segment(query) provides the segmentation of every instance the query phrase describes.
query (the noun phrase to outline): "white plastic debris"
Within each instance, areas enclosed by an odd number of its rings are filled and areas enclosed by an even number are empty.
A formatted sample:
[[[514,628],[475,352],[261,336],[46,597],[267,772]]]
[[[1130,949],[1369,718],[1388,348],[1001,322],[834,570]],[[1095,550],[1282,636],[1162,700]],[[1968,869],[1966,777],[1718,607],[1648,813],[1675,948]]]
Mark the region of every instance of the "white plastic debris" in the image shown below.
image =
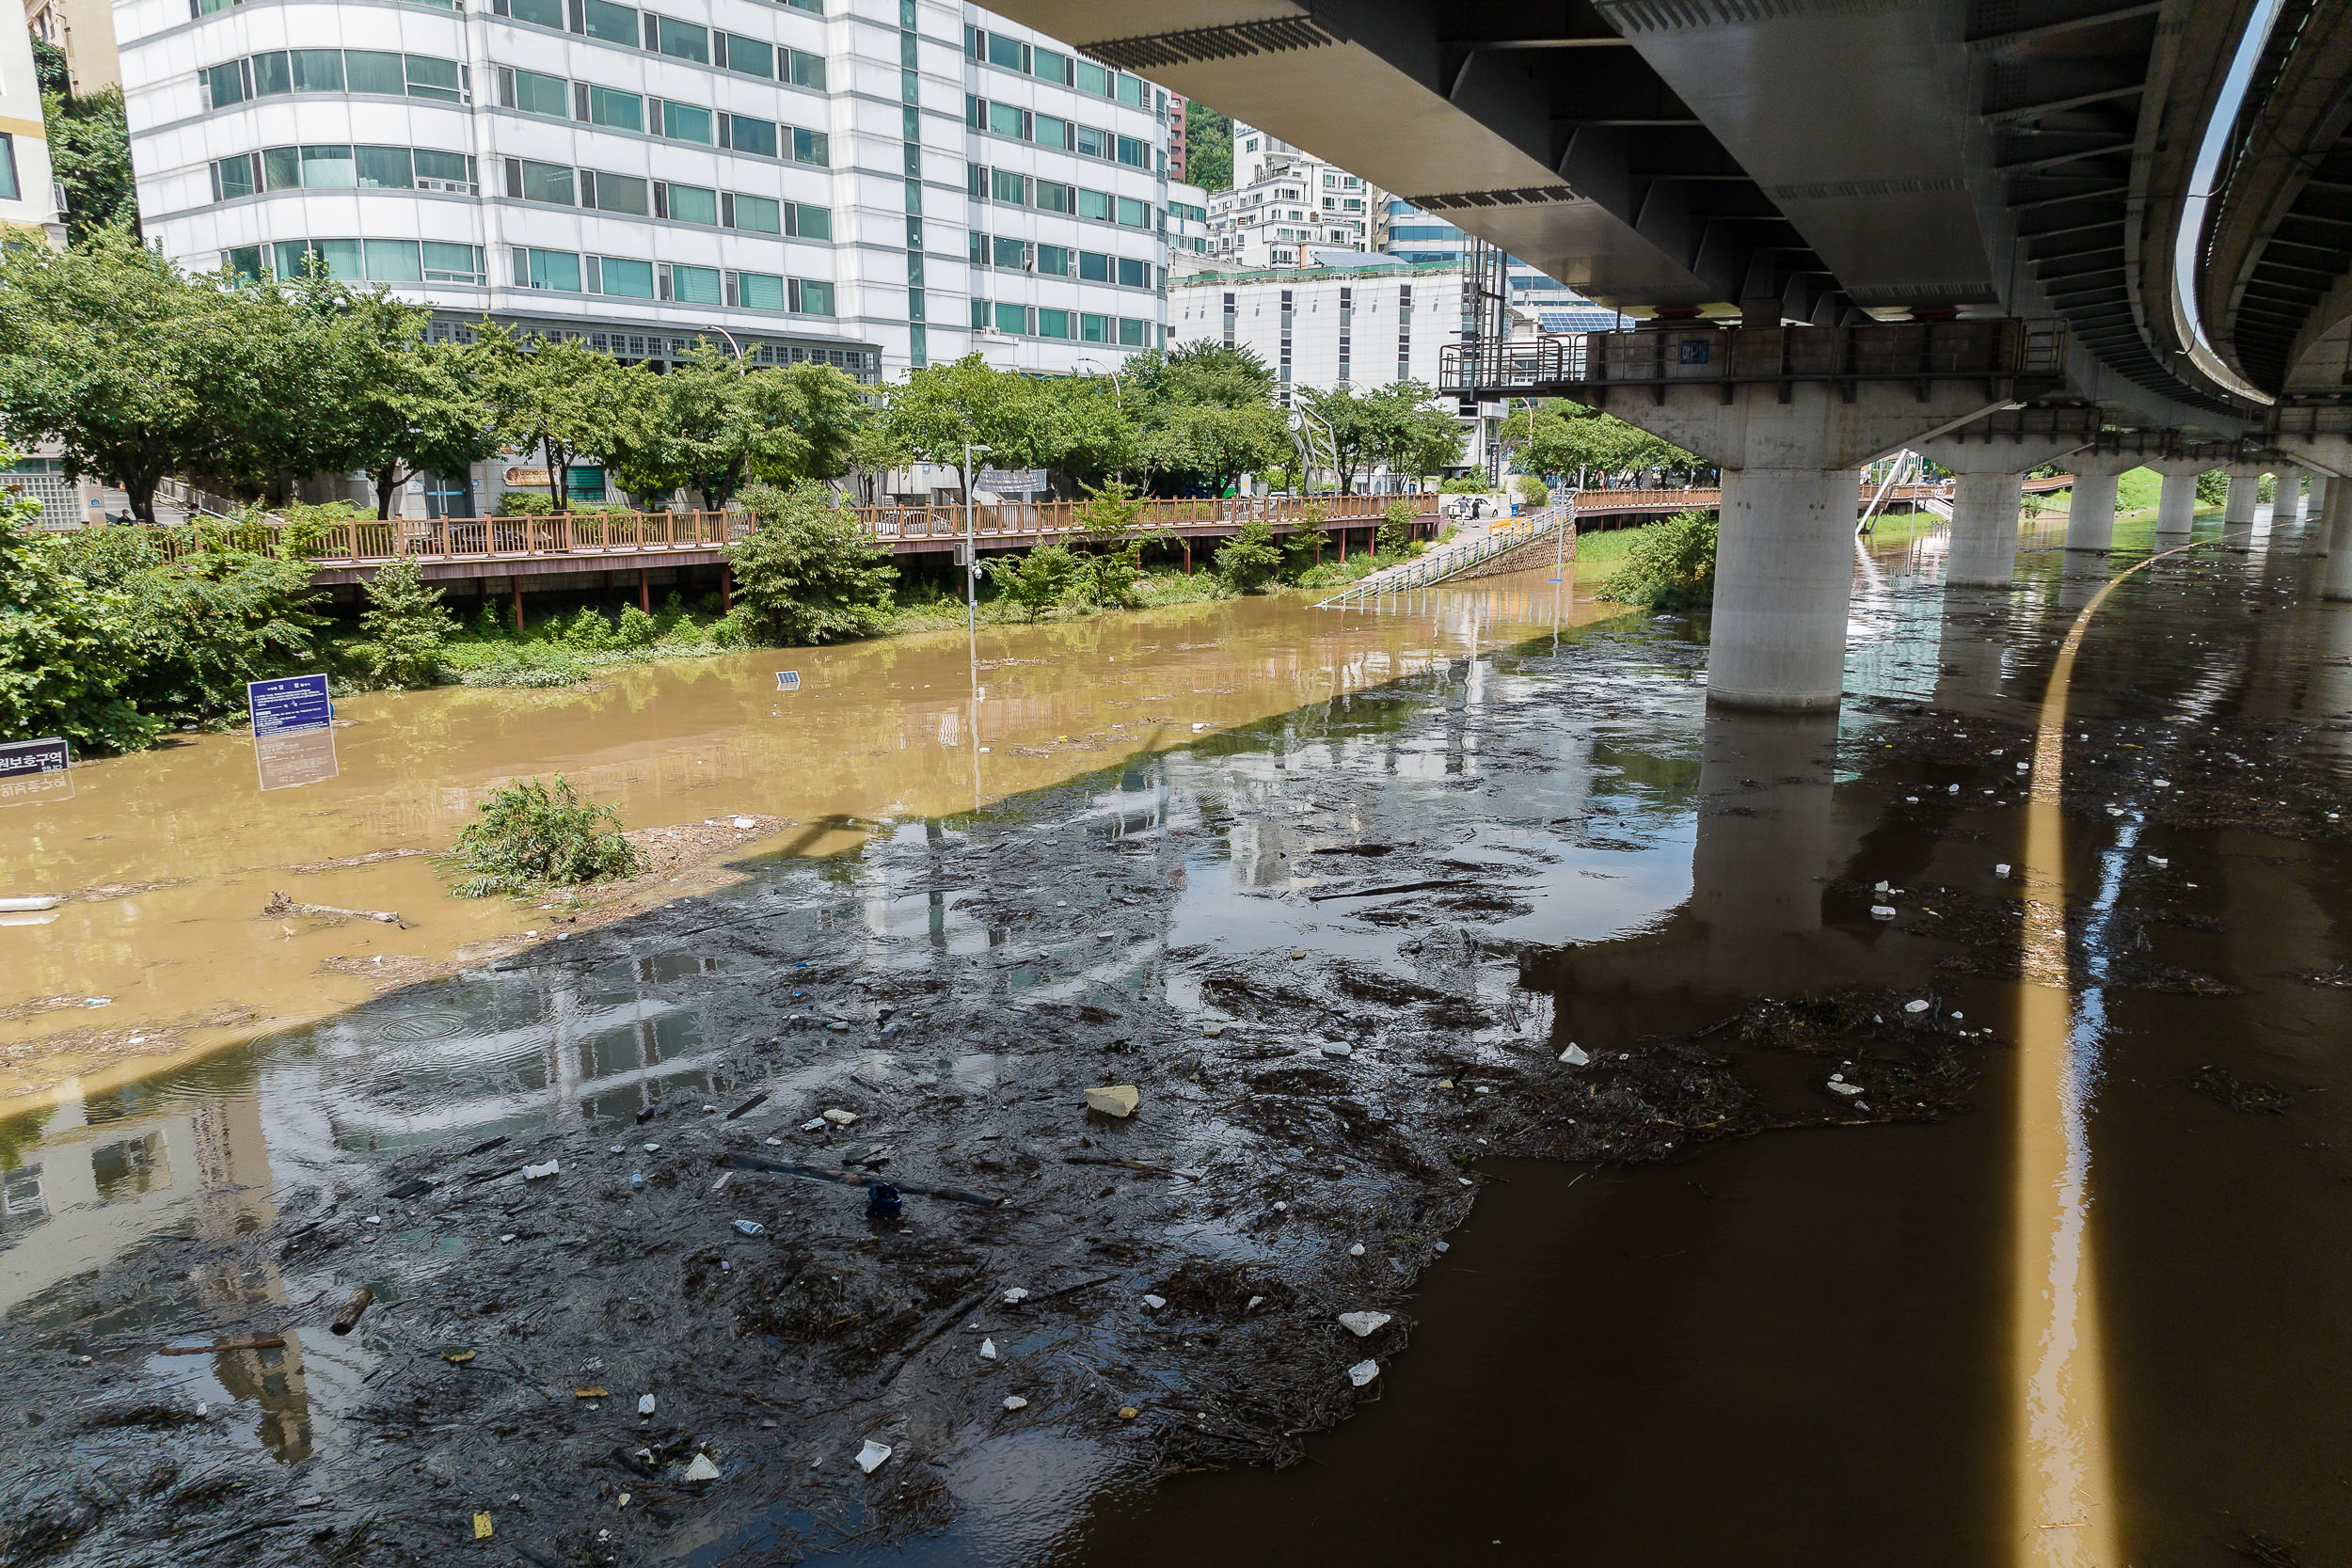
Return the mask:
[[[756,1237],[766,1233],[766,1227],[762,1223],[749,1219],[739,1218],[732,1222],[733,1228],[739,1233],[747,1237]]]
[[[2151,855],[2147,858],[2151,864],[2160,868],[2169,866],[2169,858]]]
[[[1008,1396],[1002,1402],[1002,1407],[1009,1412],[1020,1410],[1026,1407],[1029,1402],[1025,1398],[1018,1396]]]
[[[648,1153],[658,1152],[662,1146],[659,1143],[647,1143],[643,1146],[644,1150]]]
[[[2006,879],[2010,875],[2011,867],[2009,863],[1997,863],[1994,868],[1996,877]]]
[[[1861,1085],[1833,1081],[1826,1085],[1831,1092],[1850,1097],[1857,1096],[1864,1091]]]
[[[1916,1014],[1928,1010],[1930,1004],[1922,999],[1915,999],[1905,1004],[1905,1012],[1912,1014]]]
[[[1906,803],[1919,803],[1919,797],[1915,795],[1905,797]]]
[[[1008,1305],[1016,1305],[1029,1297],[1030,1291],[1025,1288],[1016,1287],[1006,1290],[1001,1300]]]
[[[1266,1299],[1262,1295],[1252,1295],[1245,1306],[1245,1312],[1253,1310]]]
[[[1960,792],[1960,787],[1957,784],[1947,784],[1947,794],[1956,795]]]
[[[1320,1047],[1320,1052],[1324,1056],[1333,1058],[1344,1058],[1352,1055],[1353,1049],[1349,1044],[1339,1042],[1325,1042]]]
[[[984,1338],[978,1353],[980,1358],[987,1361],[993,1361],[997,1359],[998,1354],[992,1338]]]
[[[556,1175],[560,1173],[560,1160],[552,1159],[541,1164],[524,1164],[522,1174],[527,1181],[532,1181]]]
[[[1277,1212],[1286,1212],[1287,1208],[1287,1203],[1282,1200],[1277,1200],[1272,1204],[1272,1208]]]
[[[642,1416],[649,1417],[654,1414],[657,1407],[656,1395],[647,1392],[638,1401],[638,1413]]]
[[[838,1108],[830,1108],[821,1113],[821,1119],[838,1126],[846,1127],[854,1123],[861,1118],[857,1113]]]
[[[1572,1041],[1558,1058],[1564,1064],[1579,1067],[1588,1065],[1591,1059],[1588,1053]]]
[[[1890,890],[1890,883],[1883,879],[1875,883],[1873,892],[1883,895],[1887,894]]]
[[[2153,786],[2161,789],[2169,787],[2169,780],[2156,779],[2152,781]]]
[[[1380,1374],[1376,1360],[1369,1358],[1348,1368],[1347,1373],[1354,1386],[1360,1387],[1367,1386]]]
[[[1356,1258],[1360,1258],[1365,1255],[1366,1249],[1363,1243],[1358,1243],[1350,1246],[1349,1255]]]
[[[1437,1241],[1432,1243],[1433,1251],[1441,1255],[1450,1251],[1450,1243],[1443,1241]]]
[[[1139,1091],[1132,1085],[1091,1086],[1083,1092],[1088,1109],[1115,1117],[1123,1118],[1133,1116],[1139,1106]]]
[[[517,1239],[517,1233],[503,1233],[497,1238],[501,1244],[511,1243]]]
[[[1155,1294],[1147,1293],[1141,1299],[1146,1308],[1155,1312],[1168,1305],[1165,1298]]]
[[[867,1439],[855,1459],[862,1471],[869,1475],[891,1457],[893,1450],[891,1447]]]
[[[684,1473],[682,1480],[690,1483],[712,1481],[720,1479],[722,1473],[718,1465],[706,1454],[698,1453]]]
[[[1367,1338],[1392,1320],[1391,1315],[1378,1311],[1360,1310],[1338,1314],[1338,1322],[1359,1338]]]
[[[1890,920],[1896,917],[1899,911],[1895,907],[1887,905],[1872,905],[1870,911],[1872,917],[1883,920]]]
[[[1218,1037],[1222,1035],[1224,1025],[1217,1023],[1204,1023],[1201,1027],[1201,1032],[1204,1037]]]
[[[805,1132],[814,1132],[821,1131],[828,1125],[822,1117],[810,1119],[802,1125],[800,1130]]]
[[[732,825],[739,830],[748,831],[756,828],[757,823],[755,818],[744,816],[738,816],[733,819]]]

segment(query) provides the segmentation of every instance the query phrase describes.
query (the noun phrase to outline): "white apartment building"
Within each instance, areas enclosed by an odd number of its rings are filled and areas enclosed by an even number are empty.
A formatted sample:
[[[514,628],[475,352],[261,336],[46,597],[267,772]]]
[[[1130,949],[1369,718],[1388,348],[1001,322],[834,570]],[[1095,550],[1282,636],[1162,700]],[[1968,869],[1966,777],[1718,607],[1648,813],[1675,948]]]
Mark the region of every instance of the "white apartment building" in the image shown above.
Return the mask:
[[[1162,341],[1172,208],[1199,210],[1200,193],[1168,180],[1166,91],[971,6],[915,0],[661,0],[657,8],[589,0],[119,0],[115,11],[143,230],[163,253],[191,269],[291,273],[314,255],[335,275],[432,307],[435,333],[461,339],[485,315],[643,361],[687,356],[699,337],[726,338],[755,364],[829,363],[869,383],[977,349],[1005,367],[1070,373]],[[428,503],[435,515],[472,504],[453,486]]]
[[[1318,248],[1368,252],[1379,250],[1385,228],[1386,197],[1359,177],[1248,125],[1234,122],[1234,189],[1208,197],[1206,256],[1216,262],[1247,270],[1315,265]]]
[[[65,230],[58,208],[37,72],[28,33],[16,33],[0,42],[0,230],[11,241],[31,238],[56,247],[65,244]]]

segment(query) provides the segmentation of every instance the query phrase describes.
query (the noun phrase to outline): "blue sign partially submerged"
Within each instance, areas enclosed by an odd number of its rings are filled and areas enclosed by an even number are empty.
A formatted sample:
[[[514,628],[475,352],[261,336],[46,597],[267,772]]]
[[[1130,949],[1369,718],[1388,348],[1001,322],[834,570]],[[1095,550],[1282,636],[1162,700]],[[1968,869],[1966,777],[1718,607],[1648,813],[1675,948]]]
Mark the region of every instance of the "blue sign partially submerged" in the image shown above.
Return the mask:
[[[248,705],[256,738],[327,728],[332,722],[333,714],[326,674],[321,673],[247,683]]]
[[[778,691],[795,691],[800,689],[801,677],[798,671],[779,671],[776,674]]]

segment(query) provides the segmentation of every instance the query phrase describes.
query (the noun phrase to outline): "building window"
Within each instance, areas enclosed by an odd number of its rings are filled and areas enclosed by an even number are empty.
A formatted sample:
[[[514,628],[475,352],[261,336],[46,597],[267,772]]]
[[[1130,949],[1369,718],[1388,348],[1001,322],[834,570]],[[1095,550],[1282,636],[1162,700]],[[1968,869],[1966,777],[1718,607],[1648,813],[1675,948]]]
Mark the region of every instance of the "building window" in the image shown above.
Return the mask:
[[[517,248],[516,252],[516,282],[518,287],[571,293],[581,293],[580,259],[577,254],[532,248]]]

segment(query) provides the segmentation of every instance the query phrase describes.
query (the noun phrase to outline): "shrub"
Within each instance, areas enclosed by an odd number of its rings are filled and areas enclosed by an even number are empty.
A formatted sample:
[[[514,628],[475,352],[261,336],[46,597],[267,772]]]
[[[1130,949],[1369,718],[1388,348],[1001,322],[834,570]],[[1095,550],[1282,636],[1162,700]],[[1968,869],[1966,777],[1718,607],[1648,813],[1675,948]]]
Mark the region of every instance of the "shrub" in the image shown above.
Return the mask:
[[[1037,546],[1022,555],[1009,555],[993,563],[991,569],[1001,595],[1022,609],[1029,622],[1035,623],[1044,610],[1054,608],[1080,579],[1083,563],[1071,550],[1057,543]]]
[[[556,511],[551,495],[532,491],[509,490],[501,495],[498,505],[498,515],[508,516],[549,516]]]
[[[660,639],[662,630],[652,615],[637,606],[629,606],[623,610],[614,638],[617,646],[633,649],[651,648]]]
[[[776,645],[810,645],[874,633],[884,626],[898,573],[887,552],[877,547],[855,518],[836,509],[834,491],[805,483],[788,492],[769,485],[744,490],[739,499],[759,524],[750,534],[727,546],[739,601],[734,613],[748,639]]]
[[[1385,510],[1385,519],[1375,531],[1375,546],[1376,553],[1404,557],[1411,553],[1411,527],[1416,517],[1411,503],[1401,499],[1391,503]]]
[[[1540,478],[1533,474],[1521,474],[1514,481],[1514,489],[1524,503],[1531,508],[1541,507],[1548,504],[1550,493],[1549,488]]]
[[[425,582],[416,561],[405,558],[379,570],[364,586],[369,607],[359,615],[360,629],[368,641],[361,654],[372,679],[377,684],[409,688],[430,686],[439,679],[440,656],[455,626],[442,603],[443,591]]]
[[[1449,478],[1441,483],[1440,492],[1444,494],[1489,494],[1487,483],[1482,474],[1470,474]]]
[[[1216,553],[1215,568],[1236,591],[1247,593],[1259,592],[1275,578],[1282,560],[1271,525],[1264,520],[1252,518]]]
[[[1691,509],[1635,531],[1621,566],[1602,584],[1597,596],[1611,601],[1639,605],[1654,610],[1678,610],[1711,603],[1717,545],[1717,518],[1712,513]]]
[[[608,649],[613,644],[612,625],[592,606],[582,605],[562,633],[562,641],[570,647],[591,652]]]
[[[470,634],[479,639],[489,640],[502,640],[508,630],[509,621],[496,600],[485,595],[477,611]]]
[[[451,890],[459,896],[479,897],[553,884],[564,885],[633,876],[645,868],[645,856],[620,834],[616,809],[583,802],[567,778],[558,774],[551,786],[532,779],[494,788],[479,807],[479,819],[462,828],[453,851],[458,863],[472,874]]]

